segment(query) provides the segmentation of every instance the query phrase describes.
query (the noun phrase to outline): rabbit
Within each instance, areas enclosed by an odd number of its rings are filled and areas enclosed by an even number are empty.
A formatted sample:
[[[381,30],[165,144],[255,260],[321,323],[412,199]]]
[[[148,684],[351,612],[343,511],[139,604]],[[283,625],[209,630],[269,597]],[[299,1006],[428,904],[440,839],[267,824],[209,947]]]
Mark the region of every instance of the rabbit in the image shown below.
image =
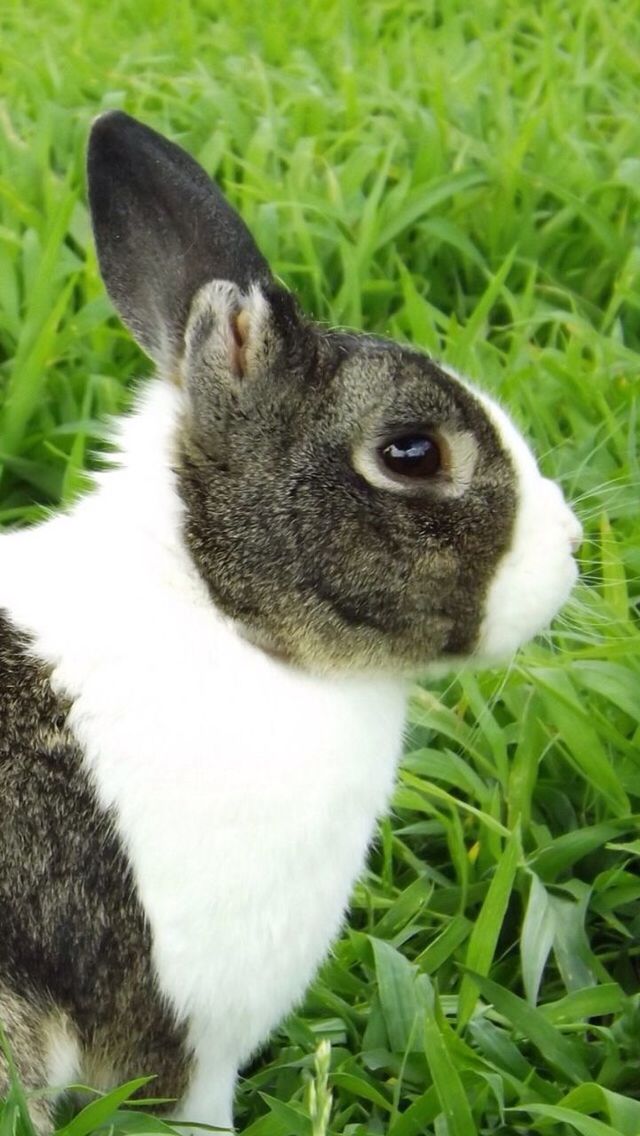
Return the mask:
[[[239,1071],[297,1002],[335,940],[379,818],[388,808],[402,742],[407,687],[416,676],[504,660],[549,622],[574,586],[580,525],[557,486],[542,476],[527,443],[497,402],[418,350],[368,334],[329,330],[304,317],[294,297],[276,280],[245,225],[201,167],[184,150],[121,111],[111,111],[94,121],[88,152],[89,201],[102,278],[120,316],[158,368],[117,432],[117,451],[88,494],[66,512],[0,540],[0,1014],[24,1085],[32,1092],[81,1080],[102,1089],[140,1073],[154,1073],[153,1095],[173,1098],[172,1117],[232,1129],[234,1088]],[[52,1094],[34,1100],[35,1128],[44,1135],[52,1124]],[[8,1083],[7,1065],[0,1063],[0,1096]]]

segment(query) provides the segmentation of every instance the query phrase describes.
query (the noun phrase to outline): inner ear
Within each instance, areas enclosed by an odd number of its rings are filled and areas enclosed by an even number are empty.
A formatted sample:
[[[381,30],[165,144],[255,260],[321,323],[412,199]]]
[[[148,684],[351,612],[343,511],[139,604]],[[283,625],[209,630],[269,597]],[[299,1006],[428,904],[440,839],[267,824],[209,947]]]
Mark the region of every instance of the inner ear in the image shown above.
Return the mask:
[[[269,305],[261,289],[254,285],[246,293],[228,281],[210,281],[198,293],[193,303],[186,328],[184,357],[181,366],[182,376],[188,388],[194,381],[193,376],[205,370],[208,382],[242,379],[268,367],[272,334]]]
[[[199,405],[208,394],[240,381],[244,387],[258,379],[303,370],[306,362],[312,355],[311,335],[293,297],[278,285],[266,290],[255,283],[245,291],[224,279],[210,282],[200,289],[193,302],[186,329],[183,353],[180,360],[179,376],[185,388]]]
[[[231,365],[235,376],[241,378],[246,374],[247,366],[247,351],[249,340],[251,321],[251,317],[247,308],[243,307],[232,313],[230,317],[230,326],[235,350],[234,351]]]

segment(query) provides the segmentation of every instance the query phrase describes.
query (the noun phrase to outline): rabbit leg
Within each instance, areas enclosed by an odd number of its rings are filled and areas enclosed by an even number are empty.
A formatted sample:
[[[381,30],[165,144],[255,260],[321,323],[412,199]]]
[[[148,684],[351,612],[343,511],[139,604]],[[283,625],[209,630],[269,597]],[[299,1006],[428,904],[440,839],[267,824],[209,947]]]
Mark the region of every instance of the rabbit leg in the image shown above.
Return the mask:
[[[22,1086],[27,1096],[60,1085],[73,1078],[77,1069],[78,1045],[66,1016],[49,1006],[45,1006],[35,998],[19,995],[6,983],[0,981],[0,1021]],[[55,1095],[29,1100],[29,1112],[38,1136],[47,1136],[52,1131]],[[6,1096],[10,1086],[9,1068],[4,1052],[0,1051],[0,1100]]]
[[[174,1111],[174,1119],[187,1122],[202,1123],[233,1132],[233,1104],[235,1085],[237,1077],[237,1062],[219,1053],[204,1054],[199,1053],[196,1058],[193,1072],[187,1092]]]

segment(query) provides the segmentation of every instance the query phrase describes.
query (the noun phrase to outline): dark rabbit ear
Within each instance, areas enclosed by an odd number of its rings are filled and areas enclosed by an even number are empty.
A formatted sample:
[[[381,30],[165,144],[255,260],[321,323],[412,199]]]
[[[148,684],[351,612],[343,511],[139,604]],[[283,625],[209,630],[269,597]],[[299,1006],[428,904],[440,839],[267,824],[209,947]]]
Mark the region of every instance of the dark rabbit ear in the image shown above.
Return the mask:
[[[233,282],[244,292],[253,283],[271,282],[270,270],[242,219],[234,211],[202,168],[183,150],[143,124],[118,110],[102,115],[92,126],[88,155],[88,188],[93,227],[103,281],[118,311],[142,347],[157,362],[170,367],[181,353],[185,328],[193,298],[202,285],[216,278]]]

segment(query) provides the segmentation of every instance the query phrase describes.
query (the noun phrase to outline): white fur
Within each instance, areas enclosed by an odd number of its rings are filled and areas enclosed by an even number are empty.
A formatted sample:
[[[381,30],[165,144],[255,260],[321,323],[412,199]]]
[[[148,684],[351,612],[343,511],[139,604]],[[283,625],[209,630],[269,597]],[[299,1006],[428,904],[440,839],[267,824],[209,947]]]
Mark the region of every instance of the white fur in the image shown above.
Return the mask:
[[[476,655],[486,662],[500,662],[512,655],[520,646],[546,627],[566,600],[576,580],[578,572],[572,553],[579,545],[582,535],[581,525],[565,501],[561,490],[557,484],[541,475],[530,449],[505,412],[488,395],[479,395],[513,460],[517,479],[519,500],[511,546],[500,563],[486,600],[483,623]]]
[[[178,390],[158,380],[149,386],[137,413],[123,425],[121,465],[99,478],[97,492],[69,513],[34,529],[0,537],[0,607],[35,638],[35,652],[53,666],[53,686],[73,700],[70,724],[81,744],[101,805],[113,808],[152,930],[154,959],[160,986],[180,1019],[187,1021],[196,1056],[195,1074],[179,1113],[190,1120],[231,1127],[233,1086],[238,1068],[298,1000],[340,928],[352,885],[362,867],[376,818],[387,806],[402,738],[405,684],[384,676],[316,677],[292,669],[249,645],[214,607],[180,540],[182,509],[172,474],[172,441],[183,398]],[[482,643],[483,655],[505,654],[547,620],[566,595],[574,576],[569,548],[573,524],[557,490],[540,477],[529,451],[500,409],[484,400],[519,470],[521,501],[513,547],[502,562],[488,600]]]
[[[517,649],[547,626],[567,599],[578,575],[577,567],[572,555],[581,542],[582,528],[557,484],[542,476],[532,452],[521,434],[501,406],[486,394],[474,387],[450,367],[442,368],[456,380],[471,390],[481,403],[496,429],[503,446],[512,458],[518,499],[514,529],[509,549],[500,561],[485,601],[484,615],[474,659],[482,664],[504,663]],[[432,673],[441,673],[442,668],[436,665]]]
[[[45,1059],[48,1082],[51,1087],[63,1089],[77,1080],[82,1063],[80,1046],[75,1029],[66,1015],[56,1013],[50,1017],[46,1024],[45,1033]]]

